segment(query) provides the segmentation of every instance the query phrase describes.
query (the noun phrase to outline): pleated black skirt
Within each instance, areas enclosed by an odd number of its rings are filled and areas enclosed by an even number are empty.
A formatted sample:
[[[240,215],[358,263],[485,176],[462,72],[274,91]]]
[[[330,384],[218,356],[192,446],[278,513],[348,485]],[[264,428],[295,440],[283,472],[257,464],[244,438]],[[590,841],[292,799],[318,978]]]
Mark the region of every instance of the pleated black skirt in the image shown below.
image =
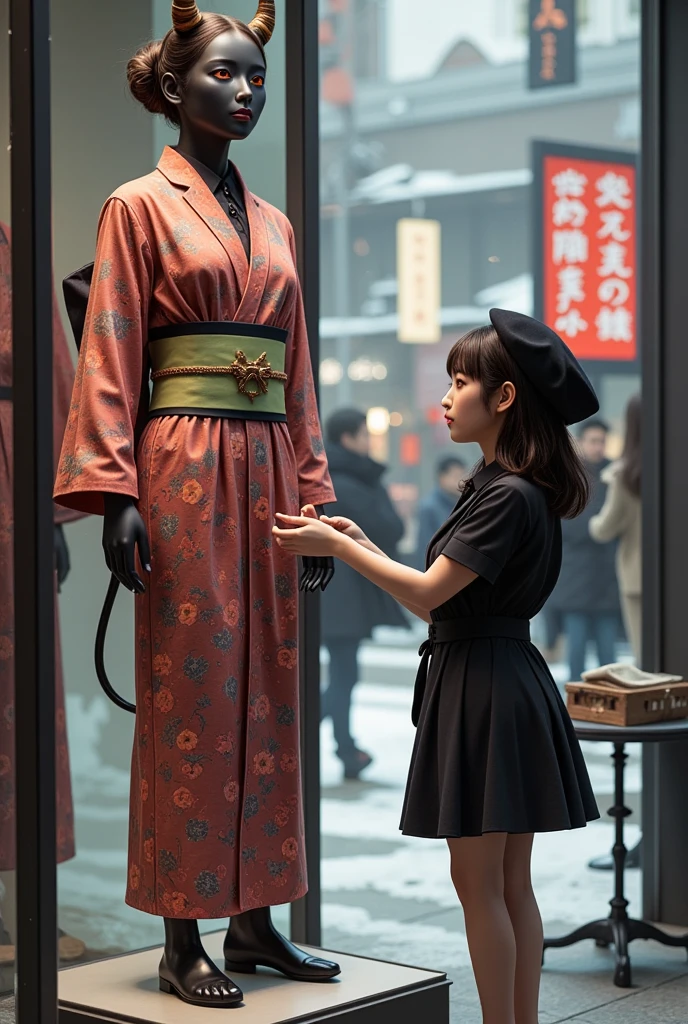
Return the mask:
[[[403,834],[429,838],[472,837],[492,832],[525,833],[576,829],[600,817],[580,747],[562,698],[541,654],[530,642],[501,638],[478,638],[436,646],[431,661],[409,773],[400,826]]]

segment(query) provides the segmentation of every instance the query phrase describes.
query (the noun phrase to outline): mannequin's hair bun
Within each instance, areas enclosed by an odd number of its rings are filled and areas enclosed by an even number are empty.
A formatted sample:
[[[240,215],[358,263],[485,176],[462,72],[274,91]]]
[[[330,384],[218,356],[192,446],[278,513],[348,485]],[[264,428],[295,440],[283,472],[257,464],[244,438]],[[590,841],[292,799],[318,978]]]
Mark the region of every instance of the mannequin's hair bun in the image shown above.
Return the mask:
[[[127,80],[132,94],[151,114],[165,114],[167,105],[160,84],[159,64],[162,51],[162,41],[152,41],[140,48],[127,64]]]

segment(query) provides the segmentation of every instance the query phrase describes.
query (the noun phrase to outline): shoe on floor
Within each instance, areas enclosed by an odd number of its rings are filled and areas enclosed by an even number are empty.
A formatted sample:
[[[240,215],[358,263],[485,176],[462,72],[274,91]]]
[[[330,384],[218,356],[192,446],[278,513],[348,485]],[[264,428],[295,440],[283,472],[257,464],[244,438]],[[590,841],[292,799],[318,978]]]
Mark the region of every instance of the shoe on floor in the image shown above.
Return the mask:
[[[344,778],[348,780],[357,780],[361,773],[373,763],[373,757],[366,752],[356,749],[342,758],[344,766]]]
[[[58,934],[58,951],[60,963],[68,963],[78,961],[83,957],[86,951],[86,946],[83,941],[67,934],[60,930]],[[14,964],[16,956],[15,944],[0,945],[0,966],[6,966]]]
[[[592,858],[588,864],[589,869],[611,871],[615,868],[612,853]],[[639,868],[641,865],[641,840],[632,849],[627,852],[625,864],[625,868]]]
[[[60,961],[65,963],[77,961],[83,957],[86,951],[86,944],[81,940],[73,936],[67,934],[63,931],[59,929],[58,936],[58,952]]]

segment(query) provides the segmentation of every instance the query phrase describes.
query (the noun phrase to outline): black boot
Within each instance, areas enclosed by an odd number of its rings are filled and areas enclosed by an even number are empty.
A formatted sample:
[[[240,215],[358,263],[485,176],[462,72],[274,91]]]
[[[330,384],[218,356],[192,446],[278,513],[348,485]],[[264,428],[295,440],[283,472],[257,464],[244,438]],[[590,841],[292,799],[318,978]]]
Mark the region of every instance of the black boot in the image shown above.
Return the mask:
[[[279,933],[272,923],[269,906],[244,912],[232,918],[224,943],[225,969],[234,972],[255,973],[257,966],[271,967],[291,979],[299,981],[327,981],[339,975],[341,970],[337,963],[312,956],[301,950]]]
[[[342,762],[344,767],[344,778],[348,780],[357,780],[361,773],[373,763],[373,757],[366,752],[354,747],[344,753],[338,751],[338,756]]]
[[[589,862],[587,867],[597,870],[603,870],[612,871],[614,868],[614,862],[612,854],[610,853],[593,858]],[[625,868],[641,868],[642,838],[632,849],[628,851],[625,862]]]
[[[165,919],[165,949],[159,968],[159,984],[162,991],[175,994],[183,1001],[195,1006],[229,1008],[242,1005],[243,995],[240,989],[220,971],[206,953],[202,945],[196,920]]]

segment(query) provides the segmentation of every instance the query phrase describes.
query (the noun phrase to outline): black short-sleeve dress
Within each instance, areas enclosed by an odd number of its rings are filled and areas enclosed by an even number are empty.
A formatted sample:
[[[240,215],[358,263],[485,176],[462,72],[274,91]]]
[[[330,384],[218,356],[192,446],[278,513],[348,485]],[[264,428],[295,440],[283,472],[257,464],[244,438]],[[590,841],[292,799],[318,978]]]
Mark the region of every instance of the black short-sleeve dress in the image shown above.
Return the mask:
[[[427,674],[400,826],[404,834],[432,838],[469,837],[491,832],[528,833],[578,828],[600,816],[580,748],[564,704],[544,659],[528,640],[493,635],[479,636],[434,645]],[[539,613],[557,580],[561,562],[561,524],[548,508],[543,489],[493,463],[481,469],[468,484],[452,515],[429,543],[428,565],[443,554],[474,571],[478,577],[458,594],[432,612],[433,622],[483,622],[527,620]]]

